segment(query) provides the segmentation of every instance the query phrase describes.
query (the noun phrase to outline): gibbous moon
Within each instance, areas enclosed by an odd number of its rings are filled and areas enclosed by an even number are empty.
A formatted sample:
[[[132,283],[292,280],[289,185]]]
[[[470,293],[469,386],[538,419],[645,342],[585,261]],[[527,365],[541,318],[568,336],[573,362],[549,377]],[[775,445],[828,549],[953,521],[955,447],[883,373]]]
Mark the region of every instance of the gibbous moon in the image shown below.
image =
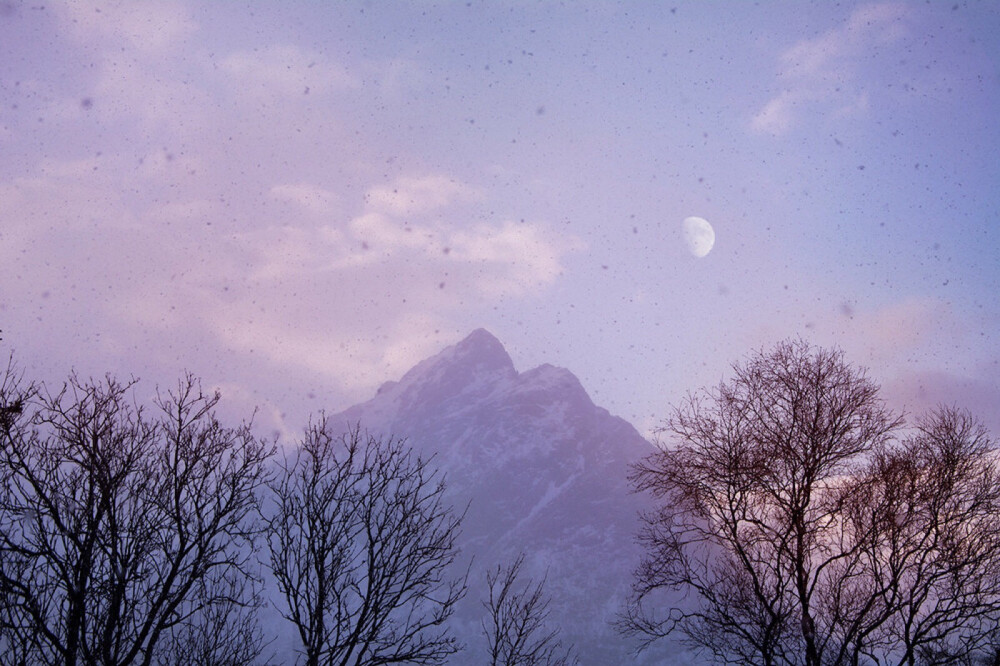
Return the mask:
[[[695,257],[701,258],[706,256],[713,248],[715,241],[715,233],[712,227],[708,221],[699,217],[686,217],[683,222],[683,229],[684,239],[688,249]]]

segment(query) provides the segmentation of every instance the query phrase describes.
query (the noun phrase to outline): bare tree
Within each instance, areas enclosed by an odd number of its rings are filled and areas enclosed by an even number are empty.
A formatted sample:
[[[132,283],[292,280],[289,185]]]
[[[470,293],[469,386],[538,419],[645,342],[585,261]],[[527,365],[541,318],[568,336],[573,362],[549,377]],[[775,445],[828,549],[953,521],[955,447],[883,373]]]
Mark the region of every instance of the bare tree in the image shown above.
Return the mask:
[[[864,568],[871,585],[885,591],[882,602],[885,618],[874,635],[868,655],[880,663],[917,664],[971,663],[971,659],[995,653],[996,629],[1000,620],[1000,470],[987,431],[969,413],[944,407],[919,422],[915,433],[897,448],[878,454],[860,485],[859,502],[852,506],[847,518],[857,534],[863,535]]]
[[[835,352],[812,348],[803,343],[785,343],[734,368],[734,378],[710,393],[693,396],[674,415],[665,429],[677,439],[635,469],[635,486],[661,499],[660,509],[647,515],[641,538],[649,552],[637,572],[633,597],[620,622],[623,630],[642,637],[644,645],[675,632],[725,662],[743,664],[945,664],[990,655],[1000,612],[1000,476],[987,432],[967,413],[945,408],[919,423],[914,434],[900,442],[901,418],[889,412],[878,398],[876,386]],[[694,599],[658,613],[655,600],[664,589],[691,593]]]
[[[17,417],[23,412],[24,396],[19,391],[20,375],[14,364],[12,355],[9,359],[0,382],[0,417],[0,431],[6,434],[16,421]]]
[[[839,513],[848,494],[845,480],[861,457],[885,444],[900,423],[877,399],[877,387],[862,373],[845,364],[840,353],[812,348],[802,342],[788,342],[733,368],[735,376],[712,391],[692,396],[674,414],[664,430],[676,437],[676,447],[662,449],[636,468],[632,478],[636,488],[660,498],[660,509],[647,515],[640,538],[649,551],[637,573],[632,601],[623,614],[620,627],[648,642],[679,631],[696,647],[711,650],[721,661],[743,664],[805,664],[838,663],[829,653],[841,651],[828,627],[819,622],[825,591],[835,588],[847,573],[839,565],[845,557]],[[652,606],[659,591],[678,590],[694,594],[694,602],[661,615]]]
[[[549,600],[544,593],[544,579],[536,583],[530,579],[521,585],[519,578],[524,559],[523,553],[510,565],[487,572],[488,597],[483,604],[488,614],[482,623],[489,656],[489,666],[570,666],[578,663],[571,647],[564,647],[558,637],[559,629],[549,627]]]
[[[255,579],[230,571],[200,583],[189,606],[197,606],[199,611],[185,616],[185,620],[171,627],[166,642],[168,649],[161,651],[155,662],[159,666],[244,666],[265,662],[261,657],[268,645],[260,629],[257,614],[253,611],[263,605],[263,592]]]
[[[308,427],[298,453],[272,488],[276,507],[268,519],[271,567],[286,606],[282,613],[297,629],[307,665],[441,664],[461,647],[444,624],[467,589],[464,577],[449,578],[449,570],[457,555],[456,541],[461,520],[443,501],[444,486],[438,474],[398,439],[382,439],[362,433],[359,426],[342,435],[332,434],[325,416]]]
[[[224,428],[212,414],[220,395],[204,395],[192,377],[181,380],[176,391],[157,398],[158,418],[152,419],[130,399],[132,386],[111,379],[84,382],[73,376],[60,392],[51,395],[43,386],[27,385],[9,368],[0,385],[0,403],[23,405],[23,409],[7,417],[0,431],[0,664],[149,664],[179,661],[170,656],[184,646],[177,639],[182,628],[200,626],[204,618],[224,608],[228,614],[252,613],[255,595],[245,593],[252,582],[252,553],[259,490],[266,478],[265,463],[272,451],[252,435],[248,425]],[[220,647],[224,663],[249,663],[256,654],[233,660],[248,637],[229,635]]]

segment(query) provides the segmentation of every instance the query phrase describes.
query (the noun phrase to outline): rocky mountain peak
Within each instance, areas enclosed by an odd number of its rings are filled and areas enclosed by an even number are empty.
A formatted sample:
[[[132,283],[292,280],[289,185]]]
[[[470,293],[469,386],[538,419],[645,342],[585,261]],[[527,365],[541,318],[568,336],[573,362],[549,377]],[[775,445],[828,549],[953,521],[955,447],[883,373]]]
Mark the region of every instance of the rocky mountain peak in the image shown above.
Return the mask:
[[[517,375],[512,360],[499,340],[484,329],[477,329],[460,342],[419,363],[410,370],[397,382],[387,382],[381,386],[375,399],[385,406],[394,405],[393,411],[409,412],[423,405],[434,404],[443,405],[462,397],[462,400],[479,397],[490,392],[500,385],[513,380]]]
[[[449,497],[455,506],[466,507],[463,525],[463,556],[473,563],[470,594],[458,613],[464,640],[475,646],[480,638],[484,570],[525,554],[527,573],[538,578],[547,577],[547,588],[553,599],[553,617],[560,616],[568,638],[586,652],[585,666],[623,663],[629,647],[609,627],[627,591],[632,567],[639,560],[633,537],[638,529],[638,510],[645,508],[640,498],[630,492],[627,482],[629,467],[652,449],[631,425],[594,404],[576,376],[566,369],[546,364],[518,373],[502,344],[488,331],[479,328],[459,342],[416,365],[397,382],[385,383],[374,398],[332,417],[343,425],[359,423],[372,432],[405,438],[422,455],[433,460],[446,476]],[[474,649],[455,661],[456,666],[478,663]]]

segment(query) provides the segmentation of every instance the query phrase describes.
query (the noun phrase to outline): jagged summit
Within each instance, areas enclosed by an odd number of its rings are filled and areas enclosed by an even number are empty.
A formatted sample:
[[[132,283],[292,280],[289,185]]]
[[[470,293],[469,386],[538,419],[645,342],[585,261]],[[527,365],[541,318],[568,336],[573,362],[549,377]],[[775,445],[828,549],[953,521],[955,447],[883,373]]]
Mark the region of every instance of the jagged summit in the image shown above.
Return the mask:
[[[403,385],[421,381],[431,375],[446,373],[451,366],[464,366],[479,372],[504,375],[514,373],[513,362],[498,339],[486,330],[480,328],[472,332],[463,340],[420,362],[406,373],[399,382],[389,383]]]
[[[490,332],[482,328],[478,328],[473,331],[463,340],[453,347],[457,348],[455,349],[501,356],[510,361],[505,349],[498,339]]]
[[[461,405],[487,400],[495,402],[518,397],[545,404],[555,401],[566,401],[592,408],[593,404],[580,382],[570,370],[546,364],[521,373],[517,372],[509,355],[500,341],[487,330],[480,328],[470,333],[466,338],[417,364],[399,380],[384,383],[372,400],[365,404],[367,411],[377,411],[383,416],[391,414],[397,416],[424,410],[434,404],[436,413],[444,413],[449,405]]]
[[[485,329],[480,328],[475,330],[460,342],[445,349],[436,355],[419,364],[405,375],[401,383],[406,381],[409,376],[419,374],[428,367],[459,366],[481,373],[497,374],[504,377],[515,374],[512,360],[499,340]]]
[[[485,329],[477,329],[460,342],[419,363],[410,370],[397,382],[389,382],[381,386],[374,401],[398,403],[407,412],[421,404],[434,403],[446,403],[458,396],[474,397],[489,391],[497,385],[513,380],[517,375],[512,361],[501,343]]]
[[[559,390],[569,394],[586,396],[586,392],[579,380],[572,372],[564,368],[551,365],[546,363],[520,374],[518,383],[522,386],[529,386],[534,388],[550,390]],[[589,397],[585,398],[589,401]]]

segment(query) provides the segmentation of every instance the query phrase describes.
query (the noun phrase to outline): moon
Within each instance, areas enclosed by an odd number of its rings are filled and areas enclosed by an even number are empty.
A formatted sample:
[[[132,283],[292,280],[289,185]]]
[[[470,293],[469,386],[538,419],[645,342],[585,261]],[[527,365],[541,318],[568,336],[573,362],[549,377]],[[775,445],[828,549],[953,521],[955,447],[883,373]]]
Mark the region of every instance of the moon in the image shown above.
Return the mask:
[[[684,239],[688,249],[692,255],[698,258],[705,257],[713,248],[715,241],[715,233],[710,223],[703,218],[691,216],[684,219],[683,224],[683,229]]]

